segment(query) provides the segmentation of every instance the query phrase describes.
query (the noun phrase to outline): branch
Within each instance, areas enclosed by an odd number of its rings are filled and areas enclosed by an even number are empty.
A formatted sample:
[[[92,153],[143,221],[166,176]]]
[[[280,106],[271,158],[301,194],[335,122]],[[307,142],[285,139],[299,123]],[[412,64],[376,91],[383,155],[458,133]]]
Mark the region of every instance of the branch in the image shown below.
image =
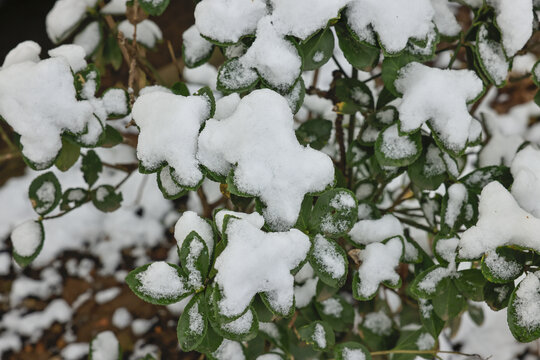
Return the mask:
[[[397,354],[420,354],[418,355],[424,354],[429,355],[446,354],[450,354],[463,356],[476,358],[480,360],[484,360],[484,358],[478,354],[471,354],[463,353],[455,351],[430,350],[399,350],[395,350],[377,351],[371,353],[372,356],[382,355]]]

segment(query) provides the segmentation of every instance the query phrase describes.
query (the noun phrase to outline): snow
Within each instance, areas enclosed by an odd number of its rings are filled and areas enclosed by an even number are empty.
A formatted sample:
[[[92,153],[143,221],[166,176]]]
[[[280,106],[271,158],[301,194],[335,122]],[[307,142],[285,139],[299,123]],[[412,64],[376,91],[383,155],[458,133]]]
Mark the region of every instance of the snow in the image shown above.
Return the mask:
[[[440,256],[441,258],[449,263],[455,262],[456,252],[458,245],[460,239],[453,237],[451,238],[439,238],[436,243],[435,250],[436,254]]]
[[[115,114],[120,115],[128,113],[128,100],[126,94],[126,92],[122,89],[115,88],[111,88],[104,93],[102,99],[104,107],[108,114]]]
[[[496,277],[505,280],[512,280],[519,276],[523,269],[519,262],[513,260],[509,260],[504,257],[499,255],[496,251],[490,249],[485,255],[483,259],[484,263],[488,267],[490,272],[494,274]]]
[[[245,314],[234,320],[230,322],[221,325],[222,329],[223,329],[231,333],[241,335],[239,334],[244,334],[248,333],[253,323],[253,319],[254,319],[252,310],[248,309]]]
[[[511,171],[514,180],[511,191],[512,194],[520,206],[522,208],[536,217],[540,219],[540,151],[532,146],[528,146],[517,153],[512,162]]]
[[[334,171],[332,162],[328,156],[318,151],[299,145],[293,129],[293,117],[286,100],[278,94],[270,90],[264,89],[254,91],[242,99],[231,116],[223,120],[209,119],[199,138],[199,147],[198,158],[202,164],[212,171],[226,175],[233,164],[237,164],[234,170],[234,182],[240,191],[259,197],[266,206],[263,213],[267,223],[274,229],[285,229],[293,226],[297,219],[302,201],[306,193],[321,191],[334,182]]]
[[[295,46],[276,31],[271,22],[271,18],[267,16],[263,18],[258,22],[255,41],[242,57],[239,58],[240,65],[246,69],[256,69],[259,75],[271,86],[282,91],[290,89],[301,74],[302,60]]]
[[[382,218],[373,220],[361,220],[355,224],[348,234],[354,243],[361,245],[366,245],[372,243],[380,242],[386,239],[396,236],[403,236],[403,227],[397,218],[390,214],[386,214]]]
[[[214,118],[220,120],[225,119],[231,116],[234,112],[238,106],[241,100],[240,96],[236,92],[231,94],[223,97],[216,101],[216,107],[215,111]]]
[[[40,61],[39,55],[41,51],[41,47],[36,42],[32,41],[25,41],[20,43],[7,54],[4,60],[2,67],[5,68],[14,64],[29,61],[36,63]]]
[[[364,360],[366,359],[364,351],[360,349],[352,349],[345,347],[342,352],[343,360]]]
[[[512,56],[524,46],[532,34],[533,28],[533,4],[532,0],[522,0],[518,1],[510,0],[487,0],[487,4],[491,6],[495,9],[496,16],[495,18],[497,25],[500,29],[502,34],[502,44],[508,56]]]
[[[480,58],[484,68],[489,76],[497,86],[502,86],[507,79],[509,65],[506,59],[502,46],[498,43],[488,38],[488,32],[487,27],[484,25],[479,28],[477,39],[477,47]]]
[[[307,279],[303,285],[295,285],[294,289],[294,293],[295,301],[296,308],[303,308],[309,304],[316,294],[316,289],[318,278]]]
[[[392,321],[382,310],[377,312],[373,312],[366,315],[364,321],[362,325],[369,330],[375,334],[380,336],[389,335],[392,330]]]
[[[151,171],[158,168],[165,162],[175,170],[175,180],[182,185],[192,187],[196,186],[203,178],[195,155],[197,151],[197,138],[200,126],[209,115],[209,104],[204,96],[190,96],[186,97],[162,92],[152,92],[141,96],[135,101],[132,111],[132,116],[140,130],[137,148],[137,155],[143,166]]]
[[[265,2],[261,0],[203,0],[196,5],[195,12],[195,23],[200,33],[207,37],[222,43],[237,43],[244,35],[254,34],[258,23],[259,19],[266,15],[267,11]]]
[[[152,263],[145,271],[138,274],[136,277],[141,283],[139,290],[144,293],[154,298],[172,297],[184,294],[187,290],[185,286],[184,281],[179,275],[176,269],[165,262],[161,261]]]
[[[414,141],[410,139],[406,136],[400,136],[398,129],[398,125],[394,124],[389,127],[382,132],[380,136],[382,136],[382,140],[380,149],[386,158],[397,160],[407,158],[413,156],[419,152]]]
[[[453,9],[457,9],[454,3],[450,3],[449,0],[431,0],[431,3],[435,12],[433,17],[433,21],[437,28],[441,34],[450,37],[458,35],[461,30],[461,27],[458,22],[454,14]]]
[[[131,324],[132,320],[132,316],[130,312],[124,307],[120,307],[115,310],[112,317],[112,324],[119,329],[123,329],[127,327]]]
[[[431,334],[427,333],[422,333],[418,338],[415,343],[418,349],[422,351],[425,350],[430,350],[434,348],[435,344],[435,340]]]
[[[137,24],[136,34],[136,38],[137,42],[149,48],[154,48],[158,41],[161,41],[163,36],[161,31],[159,27],[152,21],[147,19]],[[133,40],[135,29],[133,25],[127,20],[123,20],[118,26],[118,31],[123,33],[126,39]]]
[[[448,199],[447,204],[445,212],[445,224],[453,228],[453,227],[461,212],[463,207],[466,204],[468,197],[466,186],[460,183],[456,183],[447,188]]]
[[[316,343],[319,348],[324,349],[325,349],[327,345],[326,338],[326,333],[324,328],[320,323],[316,323],[315,326],[314,332],[312,336],[312,340]]]
[[[405,48],[410,38],[424,40],[433,29],[432,20],[435,12],[429,0],[412,0],[404,2],[400,0],[353,0],[348,6],[346,12],[348,23],[351,28],[360,39],[369,43],[375,43],[373,31],[377,33],[380,42],[387,52],[392,53],[397,53]]]
[[[310,248],[310,241],[306,235],[295,229],[285,232],[264,233],[245,219],[230,219],[225,231],[227,236],[227,246],[217,258],[215,264],[217,272],[215,280],[222,291],[223,296],[218,305],[221,313],[227,316],[234,316],[242,313],[249,304],[256,293],[263,292],[267,295],[270,305],[275,309],[283,313],[287,313],[293,304],[293,292],[294,278],[290,271],[297,267],[305,258]]]
[[[214,248],[214,236],[212,226],[204,219],[200,217],[193,211],[186,211],[181,216],[176,223],[174,235],[177,241],[178,248],[181,248],[184,241],[191,232],[194,231],[202,238],[208,248],[209,256],[211,256]]]
[[[294,1],[286,0],[271,0],[272,10],[272,22],[277,31],[284,35],[291,35],[304,40],[317,31],[327,26],[329,20],[338,17],[338,11],[347,4],[350,0],[298,0]]]
[[[385,243],[372,243],[367,245],[359,254],[359,259],[362,263],[358,270],[358,274],[359,280],[357,289],[357,293],[364,298],[368,298],[375,294],[381,282],[387,282],[394,285],[398,283],[400,278],[395,269],[399,264],[403,250],[402,240],[398,237],[394,237]]]
[[[188,65],[193,64],[208,56],[208,54],[213,50],[213,44],[208,41],[201,36],[195,25],[193,25],[184,32],[182,36],[183,46],[183,53]]]
[[[84,50],[81,46],[72,44],[68,44],[66,45],[62,45],[53,49],[49,50],[48,53],[51,58],[60,57],[65,58],[68,62],[73,72],[77,72],[82,70],[86,68],[87,64],[85,60],[86,54]]]
[[[113,288],[110,288],[100,291],[95,294],[95,299],[96,303],[101,305],[102,304],[109,302],[113,300],[121,293],[121,289],[117,287]]]
[[[189,254],[188,254],[185,266],[186,266],[188,273],[188,278],[187,282],[190,287],[194,289],[200,289],[203,285],[203,280],[201,272],[196,268],[196,262],[204,248],[203,242],[197,238],[193,238],[193,239],[189,245]]]
[[[126,12],[126,4],[127,0],[112,0],[106,4],[102,7],[100,11],[102,14],[121,15],[125,14]]]
[[[536,251],[540,251],[540,245],[537,234],[540,232],[540,220],[521,208],[511,194],[499,183],[494,181],[485,186],[481,193],[479,203],[479,215],[477,224],[464,232],[461,237],[459,253],[460,257],[469,259],[478,258],[485,252],[495,249],[500,246],[510,245],[514,245],[532,249]]]
[[[312,254],[316,262],[320,264],[324,270],[328,273],[335,279],[339,279],[345,274],[346,268],[346,264],[341,254],[337,252],[332,243],[321,235],[317,234],[314,239],[314,245]]]
[[[232,341],[225,338],[218,348],[212,355],[217,360],[245,360],[246,358],[243,352],[242,345],[238,342]]]
[[[330,315],[337,318],[341,317],[342,311],[343,311],[343,307],[337,298],[329,298],[321,302],[322,307],[323,305],[323,310],[322,310],[325,315]]]
[[[90,102],[77,100],[72,73],[67,60],[63,57],[45,59],[37,63],[29,62],[18,63],[0,70],[0,114],[21,137],[20,140],[23,147],[23,154],[30,160],[38,165],[46,165],[54,159],[61,148],[61,132],[68,131],[75,134],[81,133],[91,122],[96,122]],[[97,141],[97,137],[89,140]]]
[[[487,144],[481,149],[479,156],[479,165],[480,167],[504,165],[510,166],[515,155],[518,149],[525,140],[519,135],[504,135],[499,132],[495,132],[492,136]]]
[[[120,354],[119,345],[118,341],[116,337],[112,331],[105,331],[100,333],[92,340],[91,345],[91,350],[92,360],[117,360]]]
[[[212,89],[216,89],[216,87],[218,72],[216,68],[212,65],[208,63],[206,63],[194,68],[184,67],[183,72],[183,76],[185,81],[193,84],[201,85],[196,87],[197,89],[203,86],[207,86]]]
[[[249,214],[227,210],[223,209],[218,211],[215,216],[215,224],[219,231],[223,233],[224,229],[223,227],[225,218],[228,215],[240,218],[240,219],[244,219],[250,223],[257,228],[260,229],[264,226],[264,218],[259,214],[255,212]]]
[[[529,331],[536,331],[540,326],[540,295],[539,291],[540,287],[540,280],[536,273],[529,273],[521,282],[515,292],[515,297],[513,303],[518,325],[525,328]]]
[[[189,331],[193,333],[193,334],[202,335],[204,330],[204,320],[202,315],[199,311],[198,306],[199,308],[199,304],[197,301],[189,310],[188,314],[189,318]]]
[[[14,250],[18,255],[25,257],[29,257],[33,255],[37,250],[41,244],[44,236],[42,226],[41,224],[33,220],[29,220],[16,227],[13,231],[11,235],[11,239],[13,244]]]
[[[473,71],[467,70],[444,70],[433,68],[415,62],[407,65],[400,70],[398,78],[395,83],[396,89],[404,95],[402,101],[398,106],[401,132],[412,132],[418,130],[424,122],[428,121],[446,147],[456,152],[464,148],[468,140],[469,132],[473,119],[467,109],[467,102],[474,100],[483,90],[483,83]]]
[[[51,297],[51,295],[56,295],[61,291],[62,277],[54,268],[46,268],[41,273],[39,279],[34,279],[24,276],[20,276],[15,279],[12,284],[9,296],[9,300],[11,307],[19,306],[26,297],[31,296],[44,300]]]
[[[69,360],[77,360],[82,358],[88,355],[89,349],[89,344],[87,343],[71,343],[61,350],[60,354],[62,358],[62,359]]]
[[[279,340],[280,336],[280,333],[278,328],[277,325],[271,322],[259,322],[259,330],[263,332],[272,338],[272,339]]]
[[[60,43],[67,38],[70,34],[86,16],[86,8],[95,6],[97,0],[57,0],[52,8],[47,15],[45,20],[47,36],[56,44]]]

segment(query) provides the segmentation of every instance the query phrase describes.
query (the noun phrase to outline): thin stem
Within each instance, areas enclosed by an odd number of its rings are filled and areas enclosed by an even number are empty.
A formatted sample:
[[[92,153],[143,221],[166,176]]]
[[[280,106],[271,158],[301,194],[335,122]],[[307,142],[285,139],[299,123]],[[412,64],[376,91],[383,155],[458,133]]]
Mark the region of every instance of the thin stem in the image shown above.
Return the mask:
[[[475,357],[478,359],[484,359],[480,355],[476,354],[471,354],[463,353],[455,351],[431,350],[401,350],[395,349],[397,350],[376,351],[371,353],[372,356],[382,355],[397,354],[429,354],[433,355],[440,354],[450,354],[463,356],[470,357]]]
[[[382,76],[382,72],[377,74],[376,74],[372,76],[367,79],[362,81],[364,83],[366,83],[370,81],[380,77]]]
[[[432,234],[435,234],[435,230],[430,228],[430,227],[420,224],[412,220],[406,218],[398,217],[396,216],[397,219],[402,222],[406,224],[425,231]]]
[[[345,72],[343,68],[334,55],[333,54],[332,58],[335,63],[341,72],[345,77],[349,78],[349,77],[346,72]]]
[[[342,114],[338,114],[335,121],[336,135],[336,140],[339,146],[340,154],[339,164],[342,171],[345,176],[346,170],[346,151],[344,141],[344,133],[342,124],[343,120],[343,116]]]

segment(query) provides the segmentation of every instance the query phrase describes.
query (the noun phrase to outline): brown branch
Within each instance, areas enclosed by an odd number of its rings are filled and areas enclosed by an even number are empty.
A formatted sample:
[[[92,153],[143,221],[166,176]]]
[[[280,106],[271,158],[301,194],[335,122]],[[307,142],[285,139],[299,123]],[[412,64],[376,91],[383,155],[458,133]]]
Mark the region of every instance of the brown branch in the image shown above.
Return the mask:
[[[337,114],[335,122],[336,136],[336,140],[339,146],[340,156],[339,162],[339,166],[345,177],[346,175],[346,150],[344,142],[344,136],[343,123],[342,125],[343,119],[343,114]]]

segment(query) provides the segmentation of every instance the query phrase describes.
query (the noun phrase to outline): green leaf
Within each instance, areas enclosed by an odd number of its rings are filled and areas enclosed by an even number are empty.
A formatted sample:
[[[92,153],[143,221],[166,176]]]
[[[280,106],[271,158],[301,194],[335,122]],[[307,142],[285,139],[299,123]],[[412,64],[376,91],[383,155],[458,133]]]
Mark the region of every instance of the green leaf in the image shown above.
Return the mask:
[[[190,93],[188,88],[185,83],[181,82],[176,82],[171,86],[171,90],[175,95],[179,95],[187,97],[188,96],[190,96]]]
[[[347,303],[340,295],[334,295],[334,296],[319,302],[320,301],[315,301],[315,307],[320,316],[321,319],[329,324],[336,331],[345,331],[350,327],[353,322],[354,316],[354,310],[351,304]]]
[[[348,341],[350,342],[341,343],[335,346],[334,350],[334,354],[335,360],[341,360],[358,359],[371,360],[372,358],[370,353],[368,349],[363,345],[357,342]]]
[[[187,286],[187,276],[179,266],[173,264],[161,262],[147,264],[137,268],[129,273],[126,278],[126,283],[135,294],[144,301],[157,305],[167,305],[176,303],[194,292]],[[156,274],[157,271],[161,271],[163,269],[153,267],[151,275],[146,272],[148,268],[155,264],[170,266],[175,271],[164,273],[169,283],[162,282],[155,285],[155,289],[148,289],[143,286],[141,280],[144,276],[148,276],[152,279],[159,278],[160,274]],[[175,292],[171,293],[170,289],[164,289],[168,286],[174,287]],[[169,282],[174,280],[174,284]]]
[[[304,145],[308,145],[314,149],[319,150],[323,148],[327,143],[330,138],[331,131],[333,126],[331,121],[319,118],[314,118],[302,123],[296,131],[296,136],[300,144]]]
[[[531,71],[532,73],[532,78],[537,87],[540,87],[540,60],[538,60],[534,65]]]
[[[438,315],[434,313],[432,301],[428,300],[423,300],[422,298],[419,302],[420,318],[422,324],[429,332],[434,338],[438,338],[439,334],[440,334],[444,327],[445,323]]]
[[[103,139],[101,143],[101,146],[105,148],[110,148],[122,143],[124,139],[120,132],[111,126],[110,125],[106,125],[105,130],[103,134]]]
[[[138,0],[138,2],[141,8],[148,14],[154,16],[158,16],[162,14],[168,6],[170,0]]]
[[[509,188],[513,182],[513,178],[509,168],[505,166],[489,166],[487,167],[479,168],[463,177],[458,181],[465,185],[469,190],[475,193],[480,194],[481,190],[489,183],[493,181],[497,181],[501,183],[505,188]]]
[[[84,179],[89,186],[90,187],[95,184],[103,167],[102,163],[100,159],[94,150],[89,150],[84,156],[83,154],[82,161],[81,170],[83,174]]]
[[[91,81],[95,81],[95,86],[92,92],[96,93],[100,86],[101,79],[100,72],[94,64],[89,64],[86,68],[78,72],[74,76],[74,83],[77,93],[80,97],[84,87],[87,82]]]
[[[464,296],[474,301],[484,301],[483,289],[486,284],[486,280],[479,269],[466,269],[458,272],[458,276],[454,279],[454,283]]]
[[[507,59],[500,41],[500,36],[497,29],[493,26],[488,27],[488,24],[482,24],[479,28],[476,34],[476,43],[473,48],[478,65],[491,83],[497,87],[503,87],[506,83],[506,75],[503,79],[499,73],[503,69],[499,69],[497,60],[503,59],[506,63],[506,71],[508,71],[510,67],[510,63]],[[499,36],[499,41],[495,41],[493,34]],[[481,49],[485,49],[490,52],[481,51]]]
[[[201,88],[193,95],[204,97],[207,101],[210,108],[209,117],[210,118],[211,118],[215,115],[216,103],[215,97],[212,90],[207,86]]]
[[[319,68],[327,62],[332,57],[334,48],[334,37],[330,28],[324,28],[305,42],[300,44],[299,48],[303,56],[303,65],[305,71],[314,70]]]
[[[236,341],[248,341],[254,339],[257,335],[259,328],[259,322],[257,316],[257,314],[252,307],[248,307],[242,315],[236,319],[224,322],[222,317],[216,317],[216,323],[212,322],[212,326],[216,332],[225,338]]]
[[[204,293],[200,293],[195,295],[194,295],[185,308],[178,322],[177,331],[178,342],[183,351],[187,352],[196,349],[202,342],[208,330],[207,308]]]
[[[378,161],[381,166],[395,166],[397,167],[406,166],[415,162],[422,153],[422,144],[420,132],[403,136],[399,134],[398,128],[398,124],[393,124],[380,132],[375,143],[375,155]]]
[[[360,329],[363,335],[363,339],[366,345],[372,350],[387,350],[394,347],[398,340],[399,332],[396,328],[394,322],[386,314],[382,309],[377,312],[372,312],[365,315],[364,320],[360,326]]]
[[[355,112],[367,109],[374,109],[374,99],[370,89],[366,84],[357,79],[351,78],[336,79],[335,88],[336,97],[341,103],[338,104],[339,112],[345,114],[354,114]]]
[[[310,263],[320,280],[332,287],[341,288],[347,279],[348,265],[347,255],[342,247],[333,240],[331,239],[327,239],[319,234],[314,237],[313,245],[308,255],[308,258]]]
[[[484,286],[484,300],[493,311],[498,311],[507,307],[513,290],[514,290],[514,282],[510,282],[505,284],[497,284],[489,282]]]
[[[103,59],[106,64],[111,64],[114,70],[118,71],[122,64],[123,60],[123,56],[117,40],[115,35],[111,33],[111,34],[107,35],[104,42],[103,49]]]
[[[431,350],[435,347],[436,341],[434,337],[428,332],[423,328],[412,331],[402,331],[399,339],[396,345],[393,350],[421,350],[419,351]],[[413,360],[417,358],[421,354],[402,354],[396,353],[392,358],[392,360]]]
[[[208,48],[206,52],[201,53],[199,49],[193,51],[189,51],[192,49],[186,49],[185,41],[182,45],[182,58],[185,65],[189,68],[195,68],[200,66],[204,64],[210,60],[214,51],[215,46],[213,45]],[[186,54],[191,53],[190,56]],[[183,96],[189,96],[189,92],[188,95]]]
[[[188,283],[197,291],[198,287],[202,287],[209,271],[210,263],[210,258],[208,249],[204,240],[193,230],[184,240],[179,250],[179,256],[181,265],[188,277]]]
[[[383,108],[386,105],[398,97],[392,93],[388,88],[384,87],[383,88],[379,94],[379,96],[377,100],[377,103],[376,108],[379,109]]]
[[[56,167],[61,171],[65,172],[75,164],[79,157],[80,153],[80,146],[77,144],[63,137],[62,138],[62,148],[58,156],[55,161]]]
[[[415,61],[417,58],[413,55],[405,52],[397,56],[389,57],[385,57],[382,63],[382,79],[384,83],[386,89],[391,92],[394,96],[399,97],[401,94],[395,89],[394,83],[398,76],[399,70],[403,67],[409,63]]]
[[[435,190],[448,178],[445,165],[441,157],[439,156],[441,152],[438,147],[425,137],[423,137],[423,150],[421,156],[413,163],[407,169],[408,174],[412,182],[418,187],[423,190]]]
[[[156,178],[157,179],[158,187],[161,191],[164,197],[167,199],[173,200],[181,197],[187,194],[190,191],[178,185],[171,175],[171,170],[169,166],[165,166],[160,169]]]
[[[233,58],[228,60],[220,67],[218,72],[217,87],[218,90],[226,94],[234,92],[244,92],[254,88],[259,81],[259,74],[253,69],[244,67],[241,63],[238,58]]]
[[[465,297],[459,292],[453,281],[447,281],[448,286],[445,287],[443,292],[442,292],[433,298],[433,305],[435,313],[443,320],[447,321],[454,318],[461,313],[462,309],[463,311],[467,304]]]
[[[468,307],[468,311],[469,315],[473,321],[477,326],[481,326],[483,324],[484,320],[484,312],[482,307],[471,303],[469,303]]]
[[[81,188],[68,188],[62,196],[62,200],[60,205],[60,209],[64,211],[69,209],[73,207],[77,207],[81,205],[87,201],[88,197],[88,190]]]
[[[495,283],[506,283],[514,280],[522,274],[524,269],[525,259],[524,253],[518,250],[508,247],[500,247],[494,251],[490,251],[483,256],[481,262],[481,270],[484,277],[489,281]]]
[[[45,236],[43,225],[41,221],[35,221],[39,226],[40,233],[39,236],[40,237],[38,246],[35,248],[34,252],[30,255],[24,256],[18,253],[17,253],[15,244],[13,247],[13,257],[17,264],[23,268],[30,264],[40,253],[43,247]],[[36,234],[24,234],[25,237],[33,236]],[[18,229],[15,228],[14,232]],[[13,237],[13,232],[12,235]]]
[[[326,190],[317,200],[310,218],[309,226],[312,233],[322,233],[326,235],[335,237],[345,235],[350,230],[357,220],[358,208],[358,204],[355,196],[350,190],[341,188]]]
[[[331,349],[335,343],[335,336],[334,332],[332,328],[328,323],[321,321],[315,321],[308,325],[301,327],[298,331],[302,340],[311,345],[312,345],[315,350],[324,351]]]
[[[540,337],[540,323],[538,320],[537,307],[538,299],[540,295],[540,283],[538,277],[533,273],[529,273],[518,285],[513,291],[509,301],[507,313],[507,321],[513,336],[519,341],[524,343],[533,341]]]
[[[335,25],[336,33],[338,37],[339,46],[348,62],[355,68],[365,71],[370,71],[376,66],[379,60],[380,53],[380,49],[371,45],[366,44],[359,41],[352,35],[345,22],[340,22]]]
[[[61,186],[56,176],[51,172],[47,172],[34,179],[30,185],[28,194],[33,208],[39,215],[43,216],[49,213],[59,204],[62,194]]]
[[[96,208],[104,212],[112,212],[116,210],[120,207],[123,198],[121,193],[117,193],[114,187],[110,185],[102,185],[91,191],[91,196],[92,202]]]
[[[447,288],[450,281],[449,277],[450,275],[449,271],[444,267],[440,265],[434,265],[416,276],[410,286],[410,292],[419,299],[432,299],[443,292]]]

